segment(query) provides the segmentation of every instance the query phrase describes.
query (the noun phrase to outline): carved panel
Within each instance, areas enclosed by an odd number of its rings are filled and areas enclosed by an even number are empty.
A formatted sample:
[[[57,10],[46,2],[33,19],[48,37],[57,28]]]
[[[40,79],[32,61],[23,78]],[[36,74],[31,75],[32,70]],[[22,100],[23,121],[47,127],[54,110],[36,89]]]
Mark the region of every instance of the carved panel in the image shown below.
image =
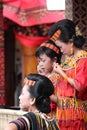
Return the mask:
[[[65,14],[66,12],[65,16],[66,14],[66,18],[73,20],[74,20],[74,21],[78,26],[80,28],[80,32],[81,31],[83,36],[85,37],[86,41],[85,48],[87,48],[87,0],[67,0],[65,1],[66,3],[66,7]]]
[[[85,38],[86,39],[86,43],[84,47],[87,48],[87,0],[73,0],[73,19],[80,29],[82,33],[82,34]]]

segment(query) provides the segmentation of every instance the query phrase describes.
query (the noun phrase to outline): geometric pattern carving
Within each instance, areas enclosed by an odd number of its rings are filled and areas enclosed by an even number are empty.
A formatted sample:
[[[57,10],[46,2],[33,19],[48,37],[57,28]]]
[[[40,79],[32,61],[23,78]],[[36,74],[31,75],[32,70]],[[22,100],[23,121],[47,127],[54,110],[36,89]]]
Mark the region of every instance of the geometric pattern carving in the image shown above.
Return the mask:
[[[83,33],[86,38],[87,36],[87,0],[74,0],[73,3],[74,7],[73,5],[73,20],[74,20],[77,25],[78,23],[79,28],[80,28],[82,33]]]
[[[78,23],[78,26],[80,29],[82,33],[86,40],[86,42],[84,46],[84,47],[87,51],[87,0],[73,0],[73,13],[74,11],[73,16],[73,20],[74,20],[77,25]]]
[[[87,51],[87,0],[73,0],[73,19],[80,29],[82,33],[82,34],[85,38],[86,39],[86,43],[85,43],[84,47]]]
[[[80,29],[81,32],[84,37],[85,37],[86,41],[85,46],[84,46],[87,51],[87,0],[66,0],[66,9],[65,14],[66,12],[65,16],[66,14],[66,18],[71,19],[77,24]]]

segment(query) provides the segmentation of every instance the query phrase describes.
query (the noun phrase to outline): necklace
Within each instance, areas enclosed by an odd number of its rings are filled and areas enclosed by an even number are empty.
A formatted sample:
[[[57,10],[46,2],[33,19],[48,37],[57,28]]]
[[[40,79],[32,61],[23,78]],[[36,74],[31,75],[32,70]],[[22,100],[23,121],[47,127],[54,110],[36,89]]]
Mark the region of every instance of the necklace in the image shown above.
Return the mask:
[[[78,60],[83,58],[87,58],[87,52],[85,51],[81,51],[81,53],[80,54],[73,57],[67,57],[65,61],[61,66],[63,69],[63,70],[67,70],[73,68],[75,68],[76,64],[76,63]]]

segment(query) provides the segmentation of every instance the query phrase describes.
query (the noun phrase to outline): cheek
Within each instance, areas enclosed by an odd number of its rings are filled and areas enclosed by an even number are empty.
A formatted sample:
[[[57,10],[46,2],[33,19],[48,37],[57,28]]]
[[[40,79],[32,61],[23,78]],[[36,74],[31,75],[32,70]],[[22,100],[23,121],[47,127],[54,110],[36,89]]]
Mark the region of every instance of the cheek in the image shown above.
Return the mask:
[[[29,94],[25,93],[27,94],[22,95],[21,94],[19,98],[21,103],[25,103],[29,101]]]
[[[24,97],[22,98],[21,96],[20,101],[20,108],[24,109],[28,109],[29,105],[30,106],[29,102],[29,98],[28,97]]]
[[[53,67],[53,62],[48,62],[47,67],[48,70],[51,71],[52,71]]]
[[[47,62],[45,65],[46,68],[48,69],[52,68],[52,62]]]
[[[64,44],[61,49],[62,52],[66,52],[68,49]]]

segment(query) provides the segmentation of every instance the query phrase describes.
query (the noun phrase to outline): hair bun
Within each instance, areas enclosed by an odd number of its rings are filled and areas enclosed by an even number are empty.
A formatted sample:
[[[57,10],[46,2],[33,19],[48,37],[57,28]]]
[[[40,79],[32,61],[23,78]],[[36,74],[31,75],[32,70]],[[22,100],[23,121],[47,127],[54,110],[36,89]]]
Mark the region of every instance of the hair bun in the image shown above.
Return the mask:
[[[79,35],[77,36],[73,36],[73,38],[72,38],[75,46],[78,48],[82,48],[85,42],[85,40],[83,36]]]

